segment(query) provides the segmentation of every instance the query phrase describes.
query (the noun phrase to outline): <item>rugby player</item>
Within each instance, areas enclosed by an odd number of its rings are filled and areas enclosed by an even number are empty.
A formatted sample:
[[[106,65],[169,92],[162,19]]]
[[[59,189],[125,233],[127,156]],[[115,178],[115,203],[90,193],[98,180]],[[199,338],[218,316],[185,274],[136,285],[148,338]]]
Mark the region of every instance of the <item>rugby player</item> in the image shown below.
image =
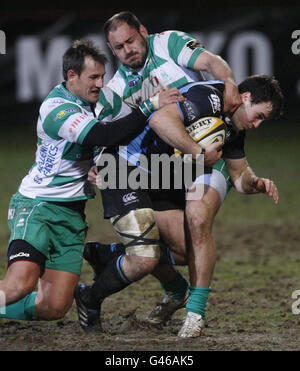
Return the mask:
[[[262,75],[248,77],[239,85],[239,89],[243,103],[230,117],[223,115],[222,108],[217,112],[215,106],[216,100],[212,103],[212,95],[219,98],[222,107],[222,84],[214,82],[210,85],[209,82],[189,84],[179,90],[187,97],[187,101],[166,107],[154,114],[150,121],[150,125],[167,143],[169,132],[165,129],[175,123],[183,121],[186,127],[204,116],[214,116],[221,117],[226,123],[229,129],[222,156],[225,161],[228,173],[227,178],[221,177],[215,168],[196,179],[194,184],[200,183],[205,184],[203,197],[198,200],[187,200],[185,209],[186,237],[189,249],[186,254],[188,259],[190,286],[189,291],[189,296],[186,306],[187,315],[184,323],[178,335],[183,338],[200,336],[203,331],[207,300],[210,289],[210,285],[216,260],[216,247],[212,232],[212,227],[216,213],[232,185],[238,192],[247,194],[264,193],[273,198],[276,205],[279,197],[277,187],[272,180],[257,177],[249,165],[245,156],[244,145],[245,134],[247,130],[259,127],[264,120],[280,118],[282,111],[283,97],[278,83],[273,77]],[[210,203],[205,202],[205,195],[209,195]],[[181,129],[186,130],[182,125]],[[203,179],[207,178],[207,182]]]
[[[37,147],[34,164],[22,181],[16,194],[12,196],[9,206],[8,223],[11,232],[7,254],[8,266],[4,279],[0,281],[0,291],[5,297],[5,308],[1,308],[0,317],[31,320],[36,319],[53,319],[62,318],[73,302],[74,289],[77,286],[82,264],[82,255],[87,229],[84,212],[86,201],[94,196],[94,192],[87,180],[87,174],[92,160],[99,152],[102,146],[110,146],[136,136],[145,126],[145,112],[141,109],[131,109],[110,88],[103,88],[106,56],[89,41],[75,41],[63,56],[63,76],[65,81],[53,89],[41,104],[37,125]],[[94,114],[96,107],[100,115],[100,121]],[[38,282],[38,291],[34,290]],[[106,124],[114,119],[111,125]]]
[[[204,49],[197,40],[190,35],[177,31],[167,31],[160,34],[148,35],[147,30],[131,12],[122,12],[109,19],[103,27],[110,47],[114,55],[118,57],[122,64],[113,78],[109,83],[110,87],[121,95],[128,104],[134,107],[159,89],[163,89],[162,93],[156,96],[156,103],[161,104],[163,100],[163,92],[168,91],[168,87],[180,86],[193,80],[184,68],[188,68],[197,71],[206,70],[225,83],[225,103],[224,112],[233,112],[242,101],[230,69],[226,62]],[[180,229],[174,227],[173,221],[177,219],[182,220],[182,205],[178,206],[178,192],[152,194],[151,199],[160,233],[160,237],[170,245],[174,251],[180,251],[185,242]],[[149,315],[154,320],[165,320],[177,309],[185,305],[187,298],[188,283],[181,275],[170,267],[168,284],[163,286],[166,293],[160,310],[155,310]],[[216,166],[210,177],[203,177],[199,179],[209,190],[203,195],[203,213],[197,215],[197,220],[200,226],[210,225],[211,232],[211,221],[208,216],[208,208],[218,210],[224,198],[224,189],[216,190],[220,181],[222,185],[228,180],[228,174],[223,159]],[[179,130],[177,148],[182,148],[183,153],[197,153],[199,148],[187,140],[185,149],[183,141],[186,137],[186,133]],[[202,250],[207,252],[205,256],[210,257],[210,252],[215,250],[213,235],[202,234],[201,241]],[[116,278],[121,271],[124,279],[124,269],[129,276],[133,272],[122,264],[130,259],[125,256],[120,266],[120,260],[116,259]],[[86,244],[85,255],[91,264],[94,258],[95,249],[99,244]],[[208,258],[206,271],[212,271],[212,262]],[[148,269],[153,268],[152,273],[156,275],[155,263]],[[172,137],[177,133],[172,125]],[[206,161],[210,151],[206,151],[205,157]],[[216,156],[217,148],[213,148]],[[107,289],[106,293],[113,292]],[[229,188],[225,188],[225,194]],[[111,204],[115,204],[113,198]],[[207,300],[205,295],[203,301]],[[223,196],[219,197],[220,192]],[[113,282],[109,280],[105,282]]]
[[[122,97],[126,103],[133,107],[137,107],[145,98],[149,99],[155,92],[160,91],[151,102],[155,108],[163,106],[165,99],[165,95],[169,93],[170,88],[178,87],[193,80],[184,68],[189,68],[196,71],[206,71],[225,82],[226,110],[231,111],[242,103],[230,68],[224,60],[205,50],[195,38],[185,33],[177,31],[148,36],[147,30],[131,12],[123,12],[114,16],[106,22],[104,29],[110,48],[122,63],[117,73],[108,85]],[[150,256],[139,256],[145,252],[133,252],[120,261],[115,262],[114,269],[117,277],[122,270],[121,278],[122,284],[138,279],[153,270],[158,261],[157,243],[155,243],[155,252],[149,253]],[[199,152],[199,148],[186,133],[181,139],[180,148],[187,153],[187,147],[194,158]],[[216,144],[207,149],[205,156],[205,165],[213,165],[222,156],[218,150],[220,145]],[[179,274],[174,272],[177,284],[184,285],[187,289],[187,283]],[[150,216],[147,212],[149,226],[153,224],[153,211]],[[105,213],[106,217],[112,217],[116,210]],[[161,210],[169,210],[171,205],[164,205]],[[106,204],[110,203],[107,196],[102,199]],[[114,204],[114,196],[110,195],[112,199],[110,210]],[[178,100],[178,95],[174,93],[174,101]],[[153,233],[158,237],[158,231],[154,229]],[[136,259],[144,262],[136,265]]]
[[[223,59],[205,50],[203,46],[193,37],[186,33],[178,31],[167,31],[159,34],[149,35],[147,30],[133,13],[126,11],[112,16],[104,25],[104,30],[109,46],[114,54],[122,63],[115,75],[108,85],[115,91],[132,107],[136,107],[143,101],[150,98],[155,92],[160,91],[152,102],[157,108],[165,103],[165,96],[172,88],[181,86],[193,80],[187,69],[199,72],[206,71],[210,73],[215,77],[225,82],[225,112],[232,112],[242,103],[231,69]],[[155,216],[160,232],[160,237],[172,245],[173,251],[179,249],[175,245],[184,243],[180,234],[171,233],[167,221],[176,219],[176,214],[182,214],[175,201],[179,198],[177,192],[170,193],[153,193],[150,198],[154,203]],[[186,299],[186,292],[188,288],[188,283],[180,273],[174,270],[167,276],[172,278],[170,284],[165,287],[165,291],[173,294],[165,296],[164,301],[168,301],[169,305],[172,309],[184,306]],[[183,133],[179,147],[186,153],[199,154],[199,147],[192,142],[187,133]],[[210,160],[220,158],[221,154],[217,145],[206,150],[205,157],[207,166]],[[226,169],[223,162],[218,165],[218,170],[222,169],[222,176],[226,177]],[[86,256],[93,254],[93,245],[89,244],[86,248]],[[122,267],[132,278],[131,265],[126,268]],[[174,101],[180,99],[178,92],[173,92]],[[168,313],[170,308],[164,306]],[[153,269],[155,265],[147,267]],[[125,262],[130,259],[126,257]]]
[[[216,169],[206,169],[205,173],[195,180],[195,184],[199,183],[210,184],[204,188],[204,196],[198,200],[187,200],[185,208],[186,224],[187,228],[184,232],[182,198],[172,199],[177,205],[177,213],[170,219],[165,220],[169,236],[180,236],[181,250],[175,251],[188,259],[190,280],[189,295],[187,302],[187,315],[183,326],[179,333],[180,338],[201,336],[204,325],[206,307],[215,261],[216,250],[211,231],[214,218],[221,203],[232,185],[241,193],[264,193],[273,198],[274,202],[278,202],[278,190],[273,181],[263,178],[258,178],[248,164],[245,156],[244,145],[245,132],[250,129],[259,127],[263,120],[279,118],[282,113],[282,94],[277,81],[269,76],[260,75],[248,78],[238,86],[243,104],[233,113],[231,119],[223,113],[223,101],[224,83],[220,81],[212,81],[188,83],[178,90],[185,96],[186,100],[175,104],[168,105],[152,115],[149,124],[169,145],[169,151],[157,136],[154,141],[150,129],[143,137],[143,146],[148,153],[174,153],[172,146],[179,147],[180,139],[176,142],[177,135],[173,136],[173,130],[169,129],[175,127],[184,135],[185,127],[203,117],[211,116],[223,118],[229,128],[228,137],[222,152],[228,171],[226,180]],[[86,308],[90,307],[95,311],[100,309],[100,304],[107,295],[114,292],[111,273],[116,262],[120,262],[130,251],[130,246],[143,245],[143,235],[137,236],[138,241],[127,233],[123,244],[111,246],[95,245],[87,245],[85,256],[95,270],[97,281],[90,287],[85,287],[81,294]],[[155,270],[155,276],[159,278],[166,291],[172,294],[186,296],[185,284],[174,286],[168,278],[166,266],[158,265]],[[117,220],[123,219],[121,203],[122,196],[130,191],[126,188],[125,193],[112,191],[114,196],[106,202],[106,192],[102,191],[105,213],[119,207]],[[169,319],[173,312],[166,308],[170,307],[170,303],[164,303],[152,316],[153,322],[158,322],[157,319]],[[138,136],[129,145],[130,161],[135,158],[137,167],[139,155],[144,151],[133,152],[134,148],[139,148],[141,142]],[[129,206],[136,214],[146,208],[142,201],[142,191],[135,190],[136,204]],[[211,193],[212,204],[206,205],[203,200],[207,193]],[[209,239],[211,243],[208,251],[200,239]],[[122,279],[127,278],[121,265],[118,265],[119,275],[122,271]],[[186,232],[189,251],[185,251],[184,237]],[[206,224],[199,224],[198,218],[207,220]],[[123,288],[132,282],[128,280],[123,282]],[[156,205],[154,199],[150,197],[152,205]],[[93,328],[92,321],[87,326]],[[125,216],[130,214],[127,208]],[[113,280],[117,279],[116,272]],[[149,200],[147,206],[151,208]],[[85,317],[88,318],[88,310]]]

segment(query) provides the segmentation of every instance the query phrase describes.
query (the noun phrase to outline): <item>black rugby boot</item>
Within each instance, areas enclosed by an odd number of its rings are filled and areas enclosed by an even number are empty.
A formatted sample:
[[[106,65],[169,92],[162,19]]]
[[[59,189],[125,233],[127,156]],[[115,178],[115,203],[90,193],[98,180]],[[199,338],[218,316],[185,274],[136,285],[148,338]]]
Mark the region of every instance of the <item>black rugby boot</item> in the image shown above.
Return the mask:
[[[102,329],[100,317],[101,307],[101,303],[97,305],[92,306],[88,304],[88,300],[85,299],[88,295],[89,287],[83,284],[79,284],[75,290],[74,295],[75,300],[77,308],[78,318],[80,325],[85,333],[94,333],[103,331]]]

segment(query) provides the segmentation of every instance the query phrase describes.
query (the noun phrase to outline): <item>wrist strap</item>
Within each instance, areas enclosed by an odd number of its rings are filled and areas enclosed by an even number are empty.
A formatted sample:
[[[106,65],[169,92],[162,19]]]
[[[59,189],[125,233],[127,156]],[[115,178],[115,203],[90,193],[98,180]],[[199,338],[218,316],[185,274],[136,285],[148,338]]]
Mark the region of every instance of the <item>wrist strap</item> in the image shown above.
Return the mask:
[[[155,112],[155,109],[153,105],[150,100],[151,99],[148,99],[144,101],[139,107],[139,108],[146,117],[148,117],[154,110]]]
[[[159,103],[159,93],[155,95],[149,98],[149,99],[153,106],[155,110],[158,110],[160,108]]]

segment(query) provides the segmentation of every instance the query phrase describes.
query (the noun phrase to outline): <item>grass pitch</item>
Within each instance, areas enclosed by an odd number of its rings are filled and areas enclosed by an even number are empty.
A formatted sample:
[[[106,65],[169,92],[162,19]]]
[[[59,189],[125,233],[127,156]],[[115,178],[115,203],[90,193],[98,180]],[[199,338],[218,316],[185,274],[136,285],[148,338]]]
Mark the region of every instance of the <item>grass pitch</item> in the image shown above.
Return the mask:
[[[3,335],[0,341],[0,350],[32,349],[49,350],[223,350],[300,350],[299,328],[300,314],[292,314],[292,293],[300,288],[300,234],[299,205],[300,173],[298,161],[299,153],[299,136],[293,135],[295,123],[282,120],[277,123],[268,122],[262,127],[247,134],[246,150],[248,162],[258,176],[274,179],[280,193],[279,205],[275,205],[271,199],[263,195],[239,195],[235,190],[231,191],[217,216],[214,228],[218,255],[207,312],[207,326],[202,339],[181,341],[176,336],[185,311],[176,313],[171,323],[160,329],[146,328],[143,319],[161,295],[160,285],[150,276],[105,300],[102,311],[103,323],[106,333],[97,336],[96,341],[88,341],[77,324],[75,306],[62,321],[48,322],[30,322],[2,321],[0,327]],[[27,127],[23,130],[21,126],[13,130],[4,130],[1,137],[0,154],[1,181],[0,188],[0,278],[4,275],[6,264],[6,251],[9,234],[7,226],[7,210],[10,197],[16,191],[21,180],[33,163],[36,139],[34,127]],[[90,228],[88,240],[97,239],[107,242],[116,238],[109,222],[103,220],[99,196],[88,202],[87,215]],[[81,281],[91,282],[92,274],[88,266],[84,263]],[[187,268],[179,268],[187,277]],[[47,338],[47,342],[41,341],[43,332]]]

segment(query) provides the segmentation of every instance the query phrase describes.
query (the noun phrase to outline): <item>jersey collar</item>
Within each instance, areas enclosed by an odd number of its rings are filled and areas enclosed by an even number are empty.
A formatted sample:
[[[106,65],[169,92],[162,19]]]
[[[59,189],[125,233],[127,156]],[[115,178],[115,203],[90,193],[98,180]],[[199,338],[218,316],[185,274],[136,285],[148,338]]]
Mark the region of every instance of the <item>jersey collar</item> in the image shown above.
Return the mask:
[[[66,82],[64,80],[58,87],[58,88],[63,96],[67,99],[72,101],[77,104],[83,107],[89,107],[90,105],[90,103],[85,100],[78,97],[69,91],[66,86]]]

